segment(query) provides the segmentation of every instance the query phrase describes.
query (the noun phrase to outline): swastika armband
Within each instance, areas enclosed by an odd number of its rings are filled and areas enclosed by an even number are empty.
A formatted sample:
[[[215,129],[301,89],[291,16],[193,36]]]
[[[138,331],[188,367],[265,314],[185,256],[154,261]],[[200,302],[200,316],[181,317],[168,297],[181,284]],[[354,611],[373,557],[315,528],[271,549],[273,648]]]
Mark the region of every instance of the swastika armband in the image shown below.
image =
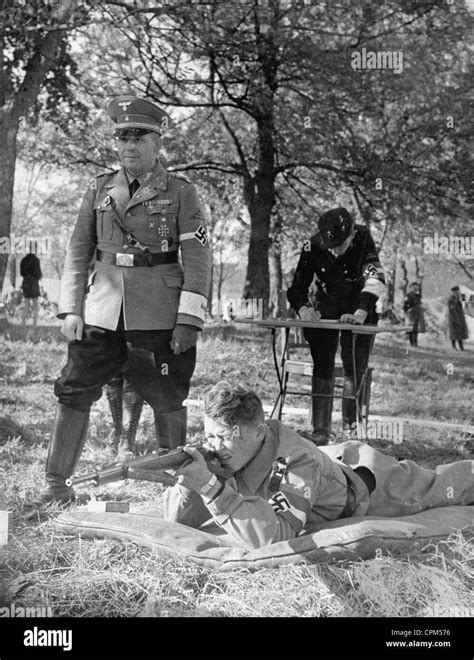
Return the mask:
[[[291,504],[283,493],[279,491],[270,498],[269,502],[276,513],[281,513],[291,508]]]
[[[376,277],[378,273],[378,270],[376,266],[372,264],[368,264],[365,269],[363,274],[365,278],[372,277]]]
[[[277,515],[281,515],[288,520],[293,527],[298,530],[305,525],[307,517],[305,512],[299,509],[291,503],[287,496],[281,491],[277,491],[268,501]]]
[[[201,245],[206,246],[208,242],[207,232],[205,227],[201,224],[195,232],[190,232],[184,233],[179,235],[179,241],[182,242],[186,240],[195,239],[199,241]]]
[[[178,314],[184,314],[196,317],[202,321],[204,321],[206,309],[207,309],[207,298],[202,295],[187,291],[182,291],[179,305]]]

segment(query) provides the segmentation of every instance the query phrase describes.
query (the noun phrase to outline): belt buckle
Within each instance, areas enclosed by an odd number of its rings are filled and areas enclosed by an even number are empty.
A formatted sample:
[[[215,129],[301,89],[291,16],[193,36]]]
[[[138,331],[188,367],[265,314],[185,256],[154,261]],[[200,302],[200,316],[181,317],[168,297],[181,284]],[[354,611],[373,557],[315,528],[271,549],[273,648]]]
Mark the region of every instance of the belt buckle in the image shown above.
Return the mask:
[[[117,253],[116,256],[116,266],[133,267],[134,265],[134,255],[130,253]]]

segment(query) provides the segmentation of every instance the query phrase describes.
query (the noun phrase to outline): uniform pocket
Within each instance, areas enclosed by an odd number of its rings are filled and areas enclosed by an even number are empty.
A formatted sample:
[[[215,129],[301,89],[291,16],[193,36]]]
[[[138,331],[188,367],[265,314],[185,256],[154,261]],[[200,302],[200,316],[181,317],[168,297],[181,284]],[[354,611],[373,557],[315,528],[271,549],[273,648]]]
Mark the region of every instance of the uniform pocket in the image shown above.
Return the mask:
[[[114,233],[115,225],[113,218],[113,213],[110,207],[99,203],[95,208],[96,218],[97,239],[111,240]]]
[[[168,288],[181,288],[183,283],[183,279],[181,276],[177,275],[163,275],[163,278]]]

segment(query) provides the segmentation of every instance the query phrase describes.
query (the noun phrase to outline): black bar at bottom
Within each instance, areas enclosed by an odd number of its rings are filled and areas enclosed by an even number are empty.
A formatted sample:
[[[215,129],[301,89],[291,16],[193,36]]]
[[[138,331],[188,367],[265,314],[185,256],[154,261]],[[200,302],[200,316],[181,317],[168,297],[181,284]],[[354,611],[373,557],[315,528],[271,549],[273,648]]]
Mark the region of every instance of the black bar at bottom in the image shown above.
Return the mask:
[[[456,618],[272,618],[152,618],[118,619],[34,618],[14,619],[0,618],[0,659],[5,660],[17,657],[60,657],[67,658],[120,657],[141,658],[179,657],[183,655],[213,657],[240,656],[305,657],[319,658],[336,657],[419,658],[454,658],[461,660],[473,657],[472,619]]]

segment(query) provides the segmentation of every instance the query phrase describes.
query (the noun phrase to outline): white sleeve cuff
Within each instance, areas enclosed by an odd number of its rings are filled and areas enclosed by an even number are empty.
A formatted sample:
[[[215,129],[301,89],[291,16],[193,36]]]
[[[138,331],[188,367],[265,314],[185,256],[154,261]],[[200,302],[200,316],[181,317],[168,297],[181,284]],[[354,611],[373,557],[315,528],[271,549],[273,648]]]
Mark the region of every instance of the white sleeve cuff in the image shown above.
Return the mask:
[[[204,321],[207,308],[207,298],[202,295],[187,291],[182,291],[181,293],[178,314],[184,314],[195,317],[202,321]]]
[[[378,279],[369,277],[365,283],[362,293],[369,293],[374,295],[380,298],[386,289],[385,284]]]

